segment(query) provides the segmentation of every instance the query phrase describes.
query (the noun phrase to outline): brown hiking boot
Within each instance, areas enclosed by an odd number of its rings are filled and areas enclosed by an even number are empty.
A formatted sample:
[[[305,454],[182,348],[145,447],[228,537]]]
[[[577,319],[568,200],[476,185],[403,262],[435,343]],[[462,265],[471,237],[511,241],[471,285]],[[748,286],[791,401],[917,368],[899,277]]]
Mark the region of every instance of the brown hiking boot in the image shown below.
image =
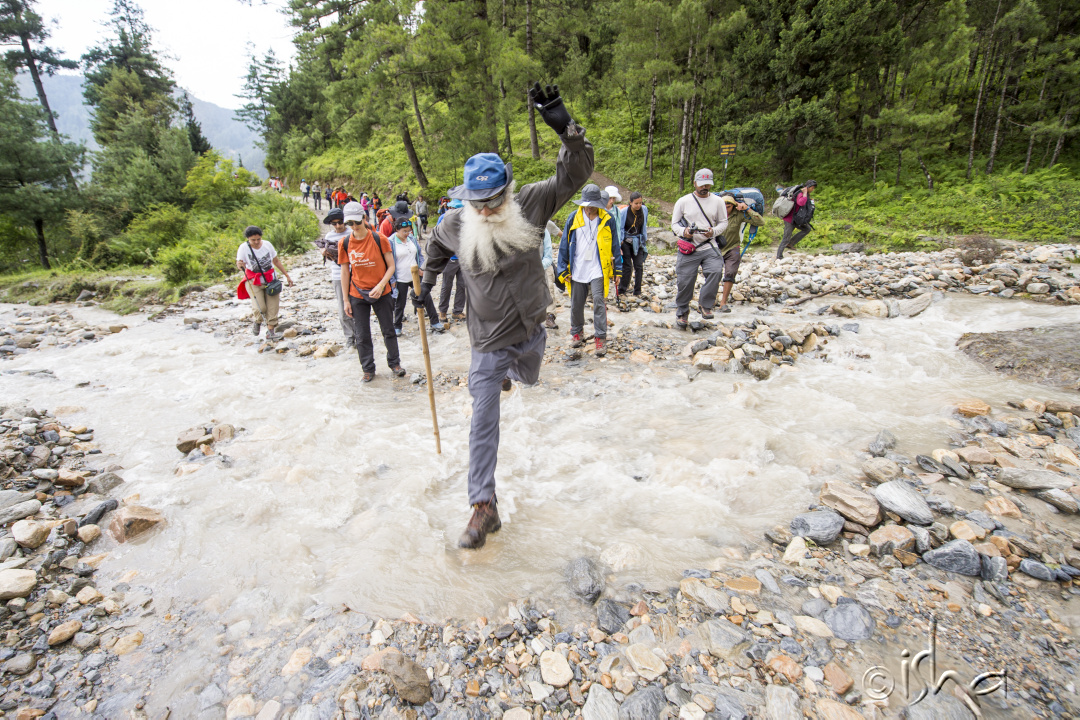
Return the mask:
[[[473,504],[473,513],[467,526],[459,541],[459,547],[466,549],[479,549],[485,545],[487,534],[497,532],[501,527],[501,522],[497,510],[497,500],[493,496],[490,501]]]
[[[439,313],[438,318],[439,318],[439,322],[445,324],[448,322],[446,313]]]
[[[465,313],[453,313],[452,317],[454,321],[463,321],[467,319]]]
[[[557,329],[556,318],[553,313],[548,313],[545,323],[545,327],[551,329]]]

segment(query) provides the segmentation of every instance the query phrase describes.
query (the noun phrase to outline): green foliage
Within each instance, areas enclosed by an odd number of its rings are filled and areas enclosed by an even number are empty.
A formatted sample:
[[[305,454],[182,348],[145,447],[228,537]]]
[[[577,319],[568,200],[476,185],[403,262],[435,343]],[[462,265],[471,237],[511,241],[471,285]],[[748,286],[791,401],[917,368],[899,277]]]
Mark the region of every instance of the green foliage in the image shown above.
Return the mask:
[[[171,284],[179,285],[196,278],[202,274],[203,268],[200,262],[200,253],[196,248],[186,245],[181,245],[166,249],[159,254],[158,261],[166,280]]]
[[[15,262],[35,255],[44,268],[48,268],[48,237],[74,199],[67,181],[73,170],[81,164],[84,150],[80,145],[56,139],[49,131],[44,110],[39,105],[22,100],[18,93],[13,77],[7,69],[0,69],[0,216],[4,216],[10,229],[3,242]],[[34,238],[33,246],[25,243],[32,231]]]
[[[225,159],[212,150],[205,153],[188,173],[183,192],[191,201],[195,210],[233,209],[243,204],[249,194],[248,187],[253,184],[258,184],[258,178],[251,173],[242,169],[235,171],[231,160]]]

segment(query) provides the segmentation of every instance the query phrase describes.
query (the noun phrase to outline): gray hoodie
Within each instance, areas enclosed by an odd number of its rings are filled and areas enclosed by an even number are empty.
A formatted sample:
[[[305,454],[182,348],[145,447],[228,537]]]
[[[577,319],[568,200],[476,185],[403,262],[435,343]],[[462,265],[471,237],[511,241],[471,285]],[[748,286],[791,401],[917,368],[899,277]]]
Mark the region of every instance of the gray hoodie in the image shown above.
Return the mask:
[[[573,197],[588,180],[594,168],[593,148],[585,138],[583,128],[579,132],[562,136],[563,145],[559,153],[555,175],[547,179],[526,185],[515,192],[515,201],[520,205],[526,220],[536,228],[536,247],[500,259],[497,273],[473,275],[462,264],[459,276],[466,285],[469,307],[467,324],[473,349],[482,352],[491,352],[526,340],[545,319],[551,298],[539,251],[542,243],[545,224],[558,209]],[[458,253],[463,208],[447,212],[434,230],[428,245],[423,282],[434,284],[451,257]]]

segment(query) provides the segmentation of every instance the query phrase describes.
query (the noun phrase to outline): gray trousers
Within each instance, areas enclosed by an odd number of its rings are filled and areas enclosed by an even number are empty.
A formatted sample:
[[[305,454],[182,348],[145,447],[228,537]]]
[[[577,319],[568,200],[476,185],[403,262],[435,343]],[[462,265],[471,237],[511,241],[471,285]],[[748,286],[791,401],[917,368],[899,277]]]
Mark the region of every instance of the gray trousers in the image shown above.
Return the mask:
[[[466,305],[466,292],[464,284],[458,274],[460,270],[460,262],[456,260],[449,260],[441,274],[441,282],[440,301],[438,310],[441,315],[446,315],[450,306],[450,301],[455,279],[456,277],[456,292],[453,292],[453,314],[460,314],[464,312]]]
[[[691,255],[678,254],[676,265],[677,290],[676,303],[676,315],[685,317],[689,312],[689,304],[692,298],[699,267],[703,270],[705,277],[699,293],[699,306],[701,310],[709,310],[715,305],[718,288],[722,278],[724,267],[723,258],[710,242],[700,247]]]
[[[495,493],[495,473],[500,437],[500,398],[502,381],[506,377],[527,384],[537,383],[546,345],[546,330],[540,324],[526,341],[490,352],[472,351],[468,385],[473,404],[469,444],[470,463],[468,479],[469,505],[490,501]]]
[[[800,240],[807,236],[810,232],[809,228],[800,229],[798,232],[794,232],[794,227],[793,223],[784,221],[785,226],[782,240],[777,252],[777,259],[782,258],[784,250],[794,248]]]
[[[571,298],[571,334],[576,335],[582,332],[584,324],[584,310],[587,299],[591,292],[593,303],[593,314],[594,336],[600,339],[606,339],[607,327],[607,320],[605,296],[605,280],[602,276],[586,284],[571,280],[570,284]]]
[[[332,280],[336,298],[338,315],[347,345],[354,346],[354,331],[352,319],[345,314],[344,307],[344,299],[340,277],[339,275]]]

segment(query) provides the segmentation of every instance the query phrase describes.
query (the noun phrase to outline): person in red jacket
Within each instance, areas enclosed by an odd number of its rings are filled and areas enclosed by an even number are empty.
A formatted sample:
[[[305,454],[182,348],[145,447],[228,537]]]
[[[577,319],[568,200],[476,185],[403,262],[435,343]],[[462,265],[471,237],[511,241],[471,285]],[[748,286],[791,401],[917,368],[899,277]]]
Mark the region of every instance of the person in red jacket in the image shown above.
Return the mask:
[[[798,228],[798,232],[795,232],[794,219],[799,210],[809,202],[809,195],[816,187],[816,181],[808,179],[801,191],[796,194],[795,205],[790,213],[783,218],[785,224],[783,237],[777,252],[777,259],[782,259],[784,250],[790,248],[794,248],[800,240],[810,233],[811,229],[809,225]]]

